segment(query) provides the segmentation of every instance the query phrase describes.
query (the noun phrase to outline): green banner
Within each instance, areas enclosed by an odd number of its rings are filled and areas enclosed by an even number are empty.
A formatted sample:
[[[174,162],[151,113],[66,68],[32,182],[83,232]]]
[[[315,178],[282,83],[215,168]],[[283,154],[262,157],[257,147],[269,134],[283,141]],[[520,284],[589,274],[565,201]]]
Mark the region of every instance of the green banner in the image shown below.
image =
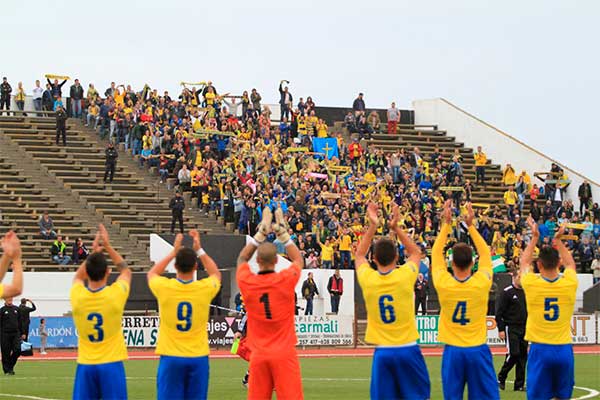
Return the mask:
[[[438,337],[438,329],[439,315],[433,315],[431,316],[416,316],[417,328],[419,332],[419,336],[418,343],[421,344],[433,345],[434,344],[439,344]]]

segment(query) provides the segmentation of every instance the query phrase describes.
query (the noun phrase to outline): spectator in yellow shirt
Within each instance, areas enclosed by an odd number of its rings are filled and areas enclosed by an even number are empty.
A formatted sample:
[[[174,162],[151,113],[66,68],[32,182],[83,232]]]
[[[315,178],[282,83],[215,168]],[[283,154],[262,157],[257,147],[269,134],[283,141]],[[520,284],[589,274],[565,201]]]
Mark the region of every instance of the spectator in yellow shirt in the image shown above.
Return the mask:
[[[370,183],[375,183],[377,179],[376,180],[376,176],[373,172],[373,168],[369,168],[368,172],[364,175],[364,180]]]
[[[318,236],[321,249],[321,253],[322,269],[333,269],[334,251],[334,244],[329,236],[325,241],[325,243],[321,242],[320,236]]]
[[[515,171],[511,164],[507,164],[504,170],[503,171],[503,184],[507,186],[514,186],[517,180],[516,176]]]
[[[351,259],[351,255],[352,237],[348,228],[344,228],[342,235],[339,239],[340,263],[340,268],[344,269],[345,268],[352,269]]]
[[[477,151],[474,155],[476,170],[476,184],[480,183],[485,185],[485,166],[487,163],[487,158],[486,154],[482,151],[482,147],[478,145]]]
[[[506,206],[507,204],[508,210],[508,218],[512,220],[514,217],[514,208],[518,200],[518,196],[513,187],[511,186],[508,191],[507,190],[504,194],[504,202]]]

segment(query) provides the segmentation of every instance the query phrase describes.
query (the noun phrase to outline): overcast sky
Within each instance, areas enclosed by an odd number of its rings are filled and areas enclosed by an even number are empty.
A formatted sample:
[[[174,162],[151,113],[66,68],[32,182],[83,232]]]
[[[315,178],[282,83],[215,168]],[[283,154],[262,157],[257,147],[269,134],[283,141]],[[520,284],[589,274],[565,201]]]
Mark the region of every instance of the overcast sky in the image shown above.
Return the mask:
[[[295,97],[311,95],[317,105],[349,106],[358,91],[364,91],[367,107],[387,107],[392,100],[405,109],[416,99],[442,97],[600,183],[600,169],[596,167],[600,148],[597,116],[600,112],[600,56],[598,52],[600,1],[498,1],[472,0],[436,1],[275,1],[111,1],[2,1],[2,24],[0,73],[12,82],[23,81],[29,94],[34,80],[49,72],[79,77],[84,85],[92,81],[102,91],[113,80],[139,88],[144,84],[178,93],[180,81],[212,80],[219,91],[240,94],[242,90],[256,87],[267,102],[277,102],[277,85],[280,79],[290,79],[290,89]]]

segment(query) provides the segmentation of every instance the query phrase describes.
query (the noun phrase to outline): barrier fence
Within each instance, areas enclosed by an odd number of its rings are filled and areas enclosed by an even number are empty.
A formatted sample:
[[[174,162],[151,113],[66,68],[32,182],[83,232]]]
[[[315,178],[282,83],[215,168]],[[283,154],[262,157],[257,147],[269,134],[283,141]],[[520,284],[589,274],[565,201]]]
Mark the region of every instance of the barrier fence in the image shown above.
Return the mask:
[[[295,325],[299,346],[350,346],[355,344],[356,325],[353,317],[345,315],[332,315],[314,316],[295,316]],[[159,316],[125,316],[122,323],[124,339],[128,347],[150,348],[155,347],[158,336],[159,324]],[[46,317],[46,329],[48,333],[47,348],[77,348],[77,332],[71,317]],[[210,316],[207,326],[210,347],[228,347],[232,345],[234,335],[241,318],[225,316]],[[598,317],[594,314],[580,314],[572,316],[571,331],[574,344],[598,344]],[[418,330],[420,335],[419,343],[423,345],[440,345],[438,338],[439,315],[416,316]],[[500,340],[494,317],[490,316],[487,319],[487,344],[492,345],[504,345],[504,341]],[[40,317],[33,317],[31,321],[29,336],[29,340],[37,349],[40,345],[39,324]]]

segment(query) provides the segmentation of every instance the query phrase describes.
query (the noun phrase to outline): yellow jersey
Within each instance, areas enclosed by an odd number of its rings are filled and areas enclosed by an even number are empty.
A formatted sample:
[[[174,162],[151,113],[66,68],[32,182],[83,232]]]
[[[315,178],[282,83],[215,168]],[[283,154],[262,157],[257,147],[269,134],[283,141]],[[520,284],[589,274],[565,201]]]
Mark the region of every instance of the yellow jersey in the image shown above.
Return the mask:
[[[563,275],[551,281],[535,274],[530,269],[521,276],[521,284],[525,293],[528,314],[525,340],[535,343],[561,345],[572,343],[572,337],[570,327],[572,317],[574,310],[578,281],[576,272],[570,269],[566,269]]]
[[[385,274],[371,268],[369,264],[365,263],[359,266],[356,272],[363,294],[367,311],[367,326],[365,340],[376,345],[393,346],[398,346],[414,342],[418,339],[419,335],[417,329],[414,308],[414,287],[418,274],[418,268],[413,262],[407,263]]]
[[[475,165],[478,166],[485,166],[487,162],[487,157],[485,153],[481,152],[474,154]]]
[[[322,261],[333,261],[334,250],[333,246],[329,246],[327,245],[321,244],[321,255]]]
[[[70,296],[74,323],[78,332],[78,356],[77,363],[82,364],[102,364],[120,361],[127,359],[127,352],[122,327],[122,321],[124,309],[129,293],[130,288],[128,283],[119,279],[113,284],[94,291],[87,288],[80,282],[74,284],[71,289]]]
[[[350,235],[348,235],[344,234],[340,239],[339,248],[340,251],[350,251],[352,242],[352,239]]]
[[[205,100],[207,105],[213,105],[215,101],[216,96],[214,93],[208,92],[204,95]]]
[[[478,271],[465,280],[460,281],[447,271],[447,263],[443,252],[450,229],[449,225],[444,223],[432,249],[432,277],[439,299],[441,309],[439,321],[439,341],[453,346],[468,347],[478,346],[486,343],[487,337],[486,317],[487,313],[489,292],[492,285],[492,268],[491,253],[486,243],[474,226],[469,226],[469,232],[479,255],[479,264]]]
[[[199,357],[208,355],[209,351],[207,327],[210,303],[221,287],[220,281],[214,277],[210,277],[195,281],[185,281],[163,277],[155,277],[149,281],[149,287],[158,301],[160,322],[156,354],[181,357]]]

